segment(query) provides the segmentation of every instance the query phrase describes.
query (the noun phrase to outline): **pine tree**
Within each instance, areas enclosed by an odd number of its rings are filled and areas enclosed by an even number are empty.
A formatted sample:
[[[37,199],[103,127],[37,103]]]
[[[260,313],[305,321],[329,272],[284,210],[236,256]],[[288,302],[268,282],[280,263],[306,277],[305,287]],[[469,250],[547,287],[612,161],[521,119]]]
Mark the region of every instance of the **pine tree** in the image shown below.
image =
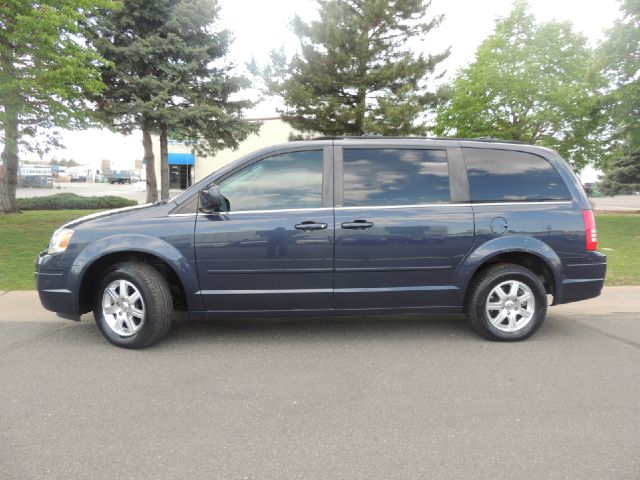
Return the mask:
[[[429,90],[428,79],[433,76],[438,64],[448,56],[448,51],[434,55],[415,55],[413,51],[431,30],[441,23],[442,15],[427,19],[427,10],[431,3],[419,0],[318,0],[320,20],[306,23],[296,15],[292,23],[293,30],[300,40],[300,51],[288,63],[282,51],[272,53],[272,63],[263,73],[268,93],[283,98],[285,108],[281,112],[282,118],[297,130],[331,135],[376,133],[387,135],[423,134],[426,128],[424,112],[438,103],[438,95]]]
[[[621,151],[618,157],[612,160],[604,179],[601,184],[601,189],[603,193],[607,195],[628,194],[632,194],[640,191],[640,151],[631,152],[627,151]]]
[[[600,47],[600,57],[604,64],[604,73],[614,87],[611,93],[611,107],[607,110],[610,115],[612,152],[613,159],[607,167],[602,189],[607,194],[631,193],[640,191],[640,0],[623,0],[622,5],[622,16],[609,31],[606,39]]]
[[[168,60],[165,71],[170,88],[167,92],[168,101],[157,113],[160,135],[161,163],[167,174],[162,176],[162,198],[168,198],[169,191],[168,162],[168,138],[187,139],[199,153],[213,154],[222,148],[234,148],[251,133],[256,132],[260,125],[243,120],[243,110],[253,106],[253,102],[241,99],[231,101],[230,97],[249,84],[246,79],[232,73],[233,64],[219,65],[229,50],[231,36],[229,30],[216,30],[215,20],[218,16],[217,4],[208,0],[182,0],[173,10],[165,28],[167,37],[172,39],[172,51],[168,53]],[[211,64],[218,61],[217,66]]]
[[[157,200],[158,196],[152,141],[152,132],[157,126],[154,115],[156,108],[164,102],[161,97],[164,87],[161,80],[163,73],[161,69],[164,63],[162,59],[164,51],[171,46],[171,41],[159,34],[172,8],[178,0],[125,0],[121,8],[115,11],[106,11],[95,17],[91,23],[90,37],[95,47],[100,54],[112,62],[110,67],[102,69],[102,76],[107,88],[95,99],[101,119],[114,130],[124,133],[129,133],[138,128],[142,129],[143,161],[146,166],[147,202],[151,203]]]
[[[216,31],[214,25],[218,11],[217,2],[206,0],[124,0],[122,9],[97,17],[93,23],[92,40],[98,51],[113,64],[112,68],[104,69],[103,76],[107,89],[96,99],[100,113],[105,122],[117,131],[128,132],[140,128],[143,134],[144,159],[147,171],[147,202],[154,202],[158,197],[151,137],[152,132],[159,132],[161,141],[161,157],[162,199],[167,198],[169,193],[168,150],[167,145],[169,136],[199,138],[201,148],[210,152],[226,147],[234,147],[256,128],[242,119],[242,110],[251,104],[245,101],[230,101],[229,97],[244,86],[244,80],[231,74],[231,65],[218,65],[228,51],[231,37],[226,30]]]

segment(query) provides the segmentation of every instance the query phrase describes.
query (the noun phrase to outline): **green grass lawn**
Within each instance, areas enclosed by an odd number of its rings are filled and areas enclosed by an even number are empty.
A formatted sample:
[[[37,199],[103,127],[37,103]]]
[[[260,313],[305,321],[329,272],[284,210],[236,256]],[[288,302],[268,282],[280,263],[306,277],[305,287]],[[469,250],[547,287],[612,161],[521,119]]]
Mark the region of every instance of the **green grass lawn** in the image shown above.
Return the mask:
[[[623,214],[625,215],[605,214],[597,216],[596,220],[599,238],[598,249],[607,255],[607,285],[640,285],[640,215]]]
[[[45,249],[54,230],[69,221],[94,212],[86,210],[51,210],[49,211],[28,211],[20,214],[0,215],[0,290],[20,290],[35,289],[34,271],[35,261],[38,253]]]
[[[93,212],[84,210],[60,210],[56,211],[30,211],[20,214],[0,215],[0,290],[17,290],[34,289],[34,265],[37,254],[45,248],[54,230],[68,221]],[[606,214],[596,216],[599,236],[599,249],[608,256],[607,285],[640,285],[640,215],[613,215]]]

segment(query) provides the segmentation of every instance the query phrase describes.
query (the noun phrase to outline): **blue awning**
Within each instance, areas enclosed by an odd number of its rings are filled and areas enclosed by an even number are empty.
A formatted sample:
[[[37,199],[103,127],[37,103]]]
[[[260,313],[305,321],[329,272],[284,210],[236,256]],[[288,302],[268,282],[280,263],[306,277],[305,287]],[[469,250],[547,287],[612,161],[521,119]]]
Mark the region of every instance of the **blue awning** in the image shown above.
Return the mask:
[[[195,165],[195,155],[190,153],[168,153],[168,161],[169,165]]]

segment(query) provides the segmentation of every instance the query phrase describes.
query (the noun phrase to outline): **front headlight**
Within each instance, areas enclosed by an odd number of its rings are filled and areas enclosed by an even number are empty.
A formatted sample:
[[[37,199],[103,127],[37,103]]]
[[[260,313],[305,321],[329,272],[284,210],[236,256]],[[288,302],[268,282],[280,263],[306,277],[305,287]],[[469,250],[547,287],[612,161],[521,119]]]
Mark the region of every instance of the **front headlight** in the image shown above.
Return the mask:
[[[65,252],[69,244],[74,233],[74,230],[66,228],[62,228],[55,231],[49,243],[47,251],[50,254]]]

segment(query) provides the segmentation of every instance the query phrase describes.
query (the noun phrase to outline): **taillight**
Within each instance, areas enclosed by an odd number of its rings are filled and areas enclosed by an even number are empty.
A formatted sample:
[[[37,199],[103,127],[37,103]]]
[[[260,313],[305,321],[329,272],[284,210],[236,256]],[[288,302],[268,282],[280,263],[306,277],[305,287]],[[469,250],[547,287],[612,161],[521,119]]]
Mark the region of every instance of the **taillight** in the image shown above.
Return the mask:
[[[586,243],[586,251],[593,251],[597,250],[597,232],[595,219],[594,215],[593,210],[583,210],[583,216],[585,225]]]

